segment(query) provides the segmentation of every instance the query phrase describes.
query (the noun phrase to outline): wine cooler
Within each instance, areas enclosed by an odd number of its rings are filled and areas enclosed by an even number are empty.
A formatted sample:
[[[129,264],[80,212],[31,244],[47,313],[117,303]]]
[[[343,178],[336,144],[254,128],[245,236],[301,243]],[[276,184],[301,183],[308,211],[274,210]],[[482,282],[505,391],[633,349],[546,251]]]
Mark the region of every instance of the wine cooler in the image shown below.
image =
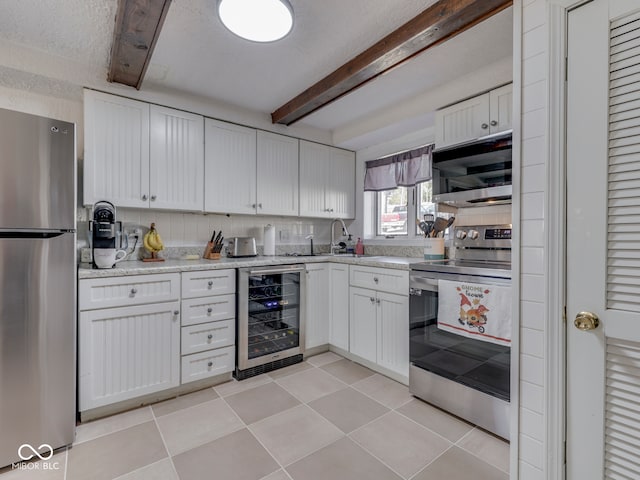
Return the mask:
[[[234,375],[239,380],[302,361],[304,349],[304,333],[306,288],[305,265],[285,265],[283,266],[240,269],[238,277],[238,299],[237,360]]]

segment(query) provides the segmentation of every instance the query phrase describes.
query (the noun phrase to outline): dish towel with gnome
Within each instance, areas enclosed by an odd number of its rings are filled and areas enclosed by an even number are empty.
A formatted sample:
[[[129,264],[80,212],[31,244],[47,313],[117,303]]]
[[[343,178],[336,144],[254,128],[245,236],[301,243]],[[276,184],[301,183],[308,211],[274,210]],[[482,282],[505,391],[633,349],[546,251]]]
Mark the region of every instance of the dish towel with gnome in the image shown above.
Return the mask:
[[[511,286],[500,286],[445,280],[438,280],[438,328],[453,333],[475,339],[507,346],[511,346]]]

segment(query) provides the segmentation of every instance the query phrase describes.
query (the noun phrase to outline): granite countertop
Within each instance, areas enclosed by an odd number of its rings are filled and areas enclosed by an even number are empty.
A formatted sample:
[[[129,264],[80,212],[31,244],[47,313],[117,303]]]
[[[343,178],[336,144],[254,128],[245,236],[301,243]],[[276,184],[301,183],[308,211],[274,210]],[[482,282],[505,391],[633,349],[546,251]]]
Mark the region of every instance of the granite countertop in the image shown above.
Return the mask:
[[[219,260],[187,260],[171,259],[160,262],[125,261],[110,269],[92,269],[91,264],[81,263],[78,267],[78,278],[82,279],[137,275],[221,269],[254,267],[274,265],[304,264],[328,262],[405,270],[409,270],[410,264],[424,261],[420,258],[410,257],[376,256],[364,256],[360,257],[337,255],[317,255],[315,256],[264,256],[241,258],[230,258],[224,257]]]

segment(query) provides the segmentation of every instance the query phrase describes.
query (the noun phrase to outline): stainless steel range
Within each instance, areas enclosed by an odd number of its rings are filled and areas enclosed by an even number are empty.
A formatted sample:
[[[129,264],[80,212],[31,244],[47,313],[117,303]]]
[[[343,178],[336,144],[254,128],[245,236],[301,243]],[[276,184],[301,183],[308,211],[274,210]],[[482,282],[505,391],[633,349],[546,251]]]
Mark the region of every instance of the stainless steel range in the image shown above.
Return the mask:
[[[456,227],[454,233],[454,259],[412,264],[410,275],[410,390],[412,394],[465,419],[504,438],[509,440],[510,420],[510,391],[511,265],[511,225]]]

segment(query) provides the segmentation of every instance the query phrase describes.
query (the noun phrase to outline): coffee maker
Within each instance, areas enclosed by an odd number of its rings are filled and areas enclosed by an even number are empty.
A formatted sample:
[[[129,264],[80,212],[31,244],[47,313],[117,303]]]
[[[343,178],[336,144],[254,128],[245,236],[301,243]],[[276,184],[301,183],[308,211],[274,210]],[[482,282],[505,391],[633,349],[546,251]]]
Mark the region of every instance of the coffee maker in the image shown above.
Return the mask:
[[[127,255],[126,251],[119,249],[128,247],[126,239],[123,239],[122,230],[122,222],[116,220],[116,207],[110,202],[102,200],[95,203],[93,207],[93,220],[89,222],[89,226],[93,264],[94,268],[110,268],[114,267],[116,263],[124,259]]]

